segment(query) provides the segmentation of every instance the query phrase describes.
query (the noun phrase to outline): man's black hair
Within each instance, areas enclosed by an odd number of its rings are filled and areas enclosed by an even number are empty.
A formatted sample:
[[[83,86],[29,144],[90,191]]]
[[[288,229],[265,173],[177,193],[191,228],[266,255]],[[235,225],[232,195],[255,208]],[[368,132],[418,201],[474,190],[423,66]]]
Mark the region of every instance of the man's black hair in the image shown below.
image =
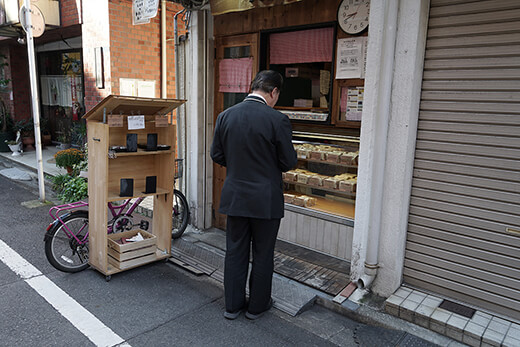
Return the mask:
[[[260,90],[267,93],[271,92],[276,88],[281,91],[283,83],[283,79],[282,75],[278,72],[271,70],[263,70],[258,73],[255,77],[251,84],[251,91]]]

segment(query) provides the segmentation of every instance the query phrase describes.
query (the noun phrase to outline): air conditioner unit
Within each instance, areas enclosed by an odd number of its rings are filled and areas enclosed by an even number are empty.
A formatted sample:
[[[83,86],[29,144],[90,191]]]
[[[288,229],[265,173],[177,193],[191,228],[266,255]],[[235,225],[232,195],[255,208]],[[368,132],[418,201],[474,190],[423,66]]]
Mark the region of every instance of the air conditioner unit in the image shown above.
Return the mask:
[[[23,5],[25,1],[23,0],[0,0],[0,36],[4,36],[15,37],[19,35],[21,28],[20,19],[19,17],[20,9]],[[45,22],[46,29],[55,28],[60,26],[60,8],[58,0],[40,0],[34,1],[31,1],[31,8],[41,11]]]

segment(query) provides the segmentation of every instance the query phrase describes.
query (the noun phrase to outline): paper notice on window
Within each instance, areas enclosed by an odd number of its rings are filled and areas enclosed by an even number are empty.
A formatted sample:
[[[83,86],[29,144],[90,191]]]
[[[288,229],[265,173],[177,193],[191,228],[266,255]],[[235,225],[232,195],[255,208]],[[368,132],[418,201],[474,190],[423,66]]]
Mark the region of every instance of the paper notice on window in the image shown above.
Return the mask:
[[[347,98],[345,119],[348,121],[361,121],[363,107],[364,91],[364,87],[349,87],[347,93]]]
[[[140,115],[136,116],[128,116],[128,130],[132,130],[143,129],[145,128],[145,116],[143,115]]]
[[[363,49],[364,37],[359,37],[357,38],[339,39],[338,42],[336,69],[336,79],[361,78],[364,66]]]

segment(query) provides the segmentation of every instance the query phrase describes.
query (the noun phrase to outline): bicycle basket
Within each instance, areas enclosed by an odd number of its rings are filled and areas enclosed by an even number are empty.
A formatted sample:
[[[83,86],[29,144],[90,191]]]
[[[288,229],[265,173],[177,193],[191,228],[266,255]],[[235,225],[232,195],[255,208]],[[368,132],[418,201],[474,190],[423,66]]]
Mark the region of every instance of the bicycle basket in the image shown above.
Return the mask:
[[[182,177],[183,173],[183,159],[175,159],[175,171],[174,178],[177,179]]]

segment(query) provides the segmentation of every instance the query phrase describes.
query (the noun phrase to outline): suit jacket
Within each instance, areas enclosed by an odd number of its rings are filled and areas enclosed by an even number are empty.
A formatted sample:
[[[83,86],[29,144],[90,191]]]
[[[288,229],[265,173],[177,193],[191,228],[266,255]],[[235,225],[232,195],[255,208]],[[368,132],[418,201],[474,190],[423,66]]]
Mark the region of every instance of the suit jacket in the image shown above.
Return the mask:
[[[219,212],[226,215],[267,219],[282,218],[284,214],[283,183],[281,173],[290,169],[296,165],[297,158],[292,142],[292,129],[290,121],[287,116],[267,105],[263,99],[254,95],[249,95],[244,101],[225,110],[217,118],[211,152],[212,160],[228,169],[221,196]]]

